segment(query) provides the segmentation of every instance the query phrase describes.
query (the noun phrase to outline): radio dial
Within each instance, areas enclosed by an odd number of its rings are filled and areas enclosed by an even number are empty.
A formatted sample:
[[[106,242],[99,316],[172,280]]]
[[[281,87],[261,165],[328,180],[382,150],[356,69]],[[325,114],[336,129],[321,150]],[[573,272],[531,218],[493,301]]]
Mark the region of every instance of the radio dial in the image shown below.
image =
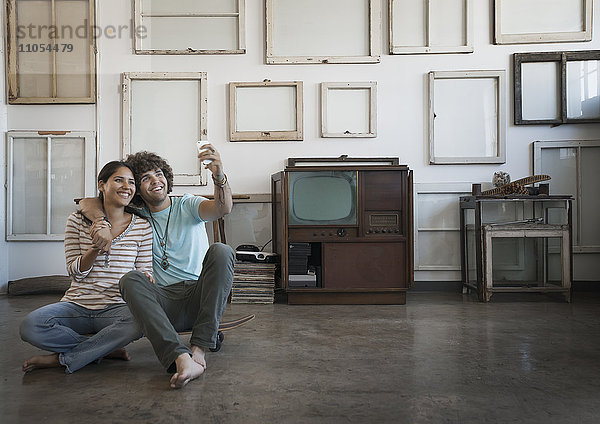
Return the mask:
[[[346,236],[346,230],[343,228],[341,228],[337,230],[337,234],[339,237],[343,237]]]

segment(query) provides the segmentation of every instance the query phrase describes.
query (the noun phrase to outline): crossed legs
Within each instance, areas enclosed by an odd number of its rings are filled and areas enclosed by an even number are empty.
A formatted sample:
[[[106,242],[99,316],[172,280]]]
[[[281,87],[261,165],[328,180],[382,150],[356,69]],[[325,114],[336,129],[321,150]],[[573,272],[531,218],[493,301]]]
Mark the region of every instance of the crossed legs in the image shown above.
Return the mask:
[[[41,349],[56,353],[48,355],[37,355],[24,362],[22,370],[26,372],[39,368],[64,366],[67,373],[71,373],[94,361],[98,360],[106,356],[128,360],[129,356],[123,347],[129,343],[143,336],[125,304],[112,305],[100,310],[92,310],[70,302],[59,302],[47,305],[32,312],[25,318],[20,327],[21,339]]]
[[[125,274],[120,281],[121,292],[142,331],[150,341],[157,357],[165,369],[176,371],[171,378],[171,388],[180,388],[201,375],[206,370],[205,351],[216,346],[218,326],[226,305],[227,299],[232,286],[234,252],[229,246],[216,242],[210,247],[205,256],[201,275],[197,281],[184,281],[167,286],[158,286],[151,283],[142,273],[135,271]],[[187,347],[181,340],[177,332],[192,328],[191,348]]]

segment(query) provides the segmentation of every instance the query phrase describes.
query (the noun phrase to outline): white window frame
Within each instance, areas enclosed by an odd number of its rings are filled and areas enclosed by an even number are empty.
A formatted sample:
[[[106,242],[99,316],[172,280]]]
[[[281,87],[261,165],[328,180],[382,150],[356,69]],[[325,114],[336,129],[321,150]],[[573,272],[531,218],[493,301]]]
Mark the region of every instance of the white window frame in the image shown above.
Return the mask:
[[[396,42],[394,35],[395,30],[394,25],[394,17],[396,13],[401,13],[401,0],[390,0],[389,5],[389,54],[430,54],[453,53],[471,53],[474,51],[473,44],[473,35],[472,0],[463,0],[465,13],[464,20],[465,25],[462,29],[465,39],[464,45],[450,46],[431,46],[432,21],[431,16],[431,0],[422,0],[425,5],[426,13],[427,17],[424,28],[426,41],[424,46],[414,46]]]
[[[144,0],[134,0],[134,13],[136,28],[145,28],[143,25],[143,18],[211,18],[217,20],[224,18],[237,18],[238,22],[237,33],[238,47],[234,49],[195,49],[190,47],[186,49],[146,49],[142,47],[142,35],[148,36],[145,34],[140,34],[135,30],[134,50],[135,54],[178,55],[187,55],[234,54],[246,54],[245,29],[245,0],[237,0],[237,4],[238,8],[237,12],[226,13],[206,12],[202,13],[190,12],[151,14],[143,15],[143,6]]]
[[[519,34],[502,33],[502,16],[503,0],[495,0],[494,4],[495,30],[495,44],[543,43],[566,42],[578,42],[591,41],[592,37],[592,24],[593,0],[576,0],[581,2],[584,14],[583,23],[583,29],[580,31],[571,31],[559,28],[555,31],[547,32],[535,32]]]
[[[481,71],[435,71],[429,72],[429,150],[430,155],[429,160],[429,164],[490,164],[505,163],[506,159],[506,109],[505,70],[483,70]],[[493,156],[454,156],[444,157],[436,156],[436,152],[435,148],[436,144],[434,126],[434,121],[436,117],[435,104],[435,96],[434,89],[436,80],[441,80],[446,79],[450,80],[481,79],[494,79],[496,82],[496,97],[494,106],[497,112],[496,127],[496,154]]]
[[[321,83],[321,137],[328,138],[352,138],[361,137],[365,138],[377,136],[377,83],[372,81],[370,82],[325,82]],[[340,133],[330,132],[328,125],[329,120],[328,113],[328,99],[330,90],[363,90],[365,89],[369,90],[369,97],[368,104],[363,106],[369,111],[369,128],[367,132],[352,133],[348,131]]]
[[[51,209],[52,201],[52,178],[51,174],[52,144],[52,139],[69,138],[81,138],[84,143],[84,152],[85,168],[83,173],[84,177],[84,197],[96,197],[96,185],[97,151],[95,133],[87,131],[7,131],[7,196],[6,241],[64,241],[64,233],[51,233],[52,213]],[[13,210],[14,164],[13,150],[15,138],[38,138],[47,140],[47,160],[48,164],[46,178],[46,234],[13,234],[13,215],[20,212]]]
[[[198,81],[200,89],[198,110],[200,111],[197,123],[201,142],[208,140],[207,129],[207,74],[204,72],[190,72],[186,73],[170,72],[133,72],[122,74],[122,146],[121,153],[123,158],[132,153],[131,148],[131,128],[132,112],[131,108],[132,102],[132,80],[166,81],[189,80]],[[198,172],[193,174],[178,172],[178,169],[173,169],[174,175],[174,185],[181,186],[204,186],[208,184],[208,172],[198,160]],[[198,140],[192,140],[195,145]],[[185,142],[190,140],[182,140],[179,142]],[[172,147],[176,150],[176,145]]]
[[[229,141],[299,141],[303,140],[303,81],[279,82],[274,82],[267,80],[260,82],[229,82]],[[295,91],[295,120],[296,126],[295,130],[285,131],[264,129],[260,131],[255,131],[237,130],[236,126],[238,115],[243,114],[245,111],[238,111],[237,96],[237,88],[248,88],[247,87],[261,88],[268,89],[274,87],[293,87]]]
[[[276,17],[274,13],[274,5],[277,0],[266,0],[266,64],[303,64],[364,63],[380,63],[381,37],[381,4],[380,0],[364,0],[368,7],[368,13],[369,27],[368,34],[364,34],[369,44],[369,54],[360,56],[328,55],[330,56],[311,55],[301,56],[279,55],[274,55],[274,45],[277,41],[273,37]],[[302,17],[296,17],[296,19],[301,19],[305,18],[311,20],[327,18],[321,16],[318,10],[306,9],[307,15]],[[349,13],[345,8],[347,5],[344,0],[326,0],[339,2],[339,12],[338,19],[343,19],[344,13]],[[302,44],[301,34],[298,34],[298,42]],[[352,27],[347,29],[352,32]]]

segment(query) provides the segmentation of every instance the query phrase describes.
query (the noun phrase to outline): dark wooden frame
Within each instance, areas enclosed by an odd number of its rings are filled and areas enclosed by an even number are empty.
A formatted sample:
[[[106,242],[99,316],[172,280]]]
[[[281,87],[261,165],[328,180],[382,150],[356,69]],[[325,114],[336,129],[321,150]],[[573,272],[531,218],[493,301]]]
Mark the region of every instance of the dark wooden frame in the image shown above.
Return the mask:
[[[595,123],[600,122],[600,118],[586,119],[571,119],[567,118],[567,81],[566,68],[567,62],[572,61],[600,60],[600,50],[592,50],[588,51],[564,52],[519,53],[514,53],[513,58],[514,86],[514,125],[532,125],[547,124],[556,125],[572,123]],[[531,62],[553,62],[560,63],[561,68],[560,75],[560,119],[537,119],[533,120],[523,119],[522,114],[522,107],[523,103],[522,94],[522,71],[521,64]]]

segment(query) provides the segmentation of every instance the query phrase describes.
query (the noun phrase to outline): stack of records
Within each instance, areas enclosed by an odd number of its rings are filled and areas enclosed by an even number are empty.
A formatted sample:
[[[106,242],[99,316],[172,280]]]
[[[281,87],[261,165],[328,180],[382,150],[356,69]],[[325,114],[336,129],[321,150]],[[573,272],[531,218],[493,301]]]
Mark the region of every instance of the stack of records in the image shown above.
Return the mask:
[[[276,264],[272,263],[257,263],[236,261],[234,266],[234,270],[231,303],[274,303],[275,274]]]
[[[289,258],[288,269],[289,274],[302,275],[307,274],[308,270],[308,258],[311,254],[311,247],[310,243],[290,243],[289,245],[288,260]]]

